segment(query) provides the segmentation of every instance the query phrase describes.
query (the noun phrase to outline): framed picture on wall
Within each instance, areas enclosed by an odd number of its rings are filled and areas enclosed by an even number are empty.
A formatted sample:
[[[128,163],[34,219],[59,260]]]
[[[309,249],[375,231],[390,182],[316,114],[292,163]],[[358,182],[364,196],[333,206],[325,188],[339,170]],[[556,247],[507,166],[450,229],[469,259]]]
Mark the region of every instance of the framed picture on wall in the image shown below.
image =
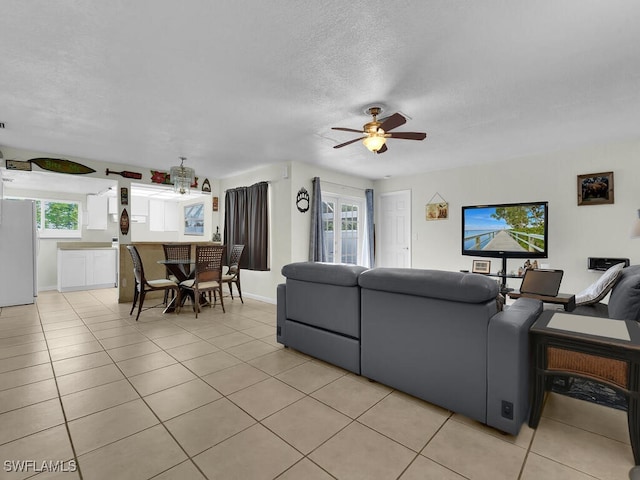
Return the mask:
[[[123,205],[128,205],[129,194],[128,193],[128,188],[126,187],[121,187],[120,192],[120,203]]]
[[[473,260],[472,269],[472,273],[486,274],[490,274],[490,269],[491,261],[487,260]]]
[[[425,216],[427,221],[438,220],[444,220],[448,218],[448,202],[441,202],[439,203],[432,203],[426,204],[425,209]]]
[[[195,204],[184,206],[184,235],[204,235],[204,203]]]
[[[578,206],[587,205],[614,204],[613,172],[601,172],[603,173],[586,174],[577,176],[578,186],[577,184]]]

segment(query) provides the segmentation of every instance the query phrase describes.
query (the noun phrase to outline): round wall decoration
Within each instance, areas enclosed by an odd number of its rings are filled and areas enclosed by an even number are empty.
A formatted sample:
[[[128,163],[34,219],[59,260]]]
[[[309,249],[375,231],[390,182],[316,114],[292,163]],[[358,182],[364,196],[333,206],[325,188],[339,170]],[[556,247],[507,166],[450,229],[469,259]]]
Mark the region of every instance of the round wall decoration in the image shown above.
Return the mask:
[[[299,212],[303,213],[309,210],[310,200],[309,194],[303,186],[297,193],[296,201],[296,205]]]

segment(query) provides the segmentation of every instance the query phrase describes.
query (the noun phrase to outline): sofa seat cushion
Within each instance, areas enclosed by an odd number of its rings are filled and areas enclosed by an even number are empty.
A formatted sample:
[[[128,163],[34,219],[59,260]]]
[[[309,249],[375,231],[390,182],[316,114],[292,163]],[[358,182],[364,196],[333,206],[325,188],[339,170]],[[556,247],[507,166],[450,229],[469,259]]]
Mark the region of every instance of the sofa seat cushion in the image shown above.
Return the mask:
[[[640,265],[634,265],[623,269],[618,280],[612,289],[608,304],[608,308],[609,318],[615,319],[640,320]]]
[[[608,309],[608,305],[600,302],[591,304],[577,306],[572,312],[572,314],[579,315],[596,317],[605,318],[609,317]],[[554,309],[557,309],[557,305],[554,305]]]
[[[361,266],[342,264],[337,264],[317,262],[298,262],[285,265],[280,272],[288,279],[341,286],[358,286],[358,276],[367,269]]]
[[[359,283],[362,288],[433,298],[466,303],[484,303],[497,297],[499,290],[498,283],[493,279],[477,274],[432,270],[400,268],[375,268],[363,272],[359,278]]]

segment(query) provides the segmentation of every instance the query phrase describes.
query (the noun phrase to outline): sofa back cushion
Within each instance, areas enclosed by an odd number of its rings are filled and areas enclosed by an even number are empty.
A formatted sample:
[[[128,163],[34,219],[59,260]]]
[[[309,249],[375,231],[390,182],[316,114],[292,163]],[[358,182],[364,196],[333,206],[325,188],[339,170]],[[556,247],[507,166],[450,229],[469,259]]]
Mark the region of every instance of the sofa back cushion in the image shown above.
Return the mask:
[[[360,288],[356,286],[340,286],[289,279],[286,280],[286,316],[289,320],[293,320],[303,324],[355,338],[360,338]]]
[[[317,262],[298,262],[284,265],[281,271],[283,276],[289,279],[340,286],[358,286],[358,276],[367,269],[364,267],[355,265],[337,264]]]
[[[363,272],[359,277],[359,283],[362,288],[419,296],[466,303],[484,303],[497,297],[499,289],[497,282],[490,278],[477,274],[432,270],[400,268],[376,268]]]
[[[608,304],[608,308],[609,318],[615,319],[640,320],[640,265],[634,265],[623,269],[618,279],[611,292]]]
[[[450,301],[439,298],[370,289],[363,287],[361,291],[362,303],[361,338],[361,374],[366,377],[482,422],[486,422],[487,377],[487,336],[489,320],[497,312],[494,299],[481,304]]]
[[[353,265],[334,264],[311,262],[299,262],[286,265],[282,268],[282,273],[286,278],[286,318],[313,327],[358,339],[360,335],[360,288],[358,284],[358,277],[366,268]]]

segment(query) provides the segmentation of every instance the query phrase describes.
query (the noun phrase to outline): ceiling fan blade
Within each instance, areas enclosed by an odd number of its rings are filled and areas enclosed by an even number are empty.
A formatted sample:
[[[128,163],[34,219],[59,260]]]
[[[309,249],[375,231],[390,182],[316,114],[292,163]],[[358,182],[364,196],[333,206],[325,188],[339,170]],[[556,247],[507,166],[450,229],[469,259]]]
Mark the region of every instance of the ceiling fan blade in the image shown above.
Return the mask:
[[[375,153],[380,154],[386,152],[388,149],[386,143]]]
[[[399,113],[395,113],[386,119],[384,121],[379,127],[386,132],[393,129],[406,123],[406,118]]]
[[[347,131],[350,132],[363,133],[363,131],[361,130],[351,129],[349,128],[335,127],[330,128],[333,130]]]
[[[365,137],[360,137],[338,145],[337,145],[332,148],[340,148],[351,144],[364,139]]]
[[[393,132],[389,134],[390,138],[404,139],[419,140],[424,140],[426,137],[426,133],[420,132]]]

